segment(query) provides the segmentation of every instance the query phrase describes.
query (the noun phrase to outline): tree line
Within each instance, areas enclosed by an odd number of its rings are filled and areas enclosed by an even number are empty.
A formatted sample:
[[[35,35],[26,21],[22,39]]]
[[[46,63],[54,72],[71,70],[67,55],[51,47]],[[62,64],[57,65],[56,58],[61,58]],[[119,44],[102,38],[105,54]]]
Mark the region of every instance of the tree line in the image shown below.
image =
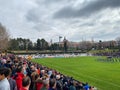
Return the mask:
[[[44,39],[36,39],[38,40],[34,43],[29,39],[17,38],[15,39],[10,39],[9,44],[10,44],[8,49],[11,50],[45,50],[49,49],[49,47],[48,42]]]
[[[66,50],[67,49],[67,45],[65,41],[64,43],[64,46],[60,46],[59,43],[51,43],[47,42],[44,38],[40,39],[39,38],[35,41],[37,42],[33,42],[29,39],[18,38],[14,39],[10,39],[9,41],[9,45],[8,49],[11,50],[43,50],[41,51],[46,50]]]

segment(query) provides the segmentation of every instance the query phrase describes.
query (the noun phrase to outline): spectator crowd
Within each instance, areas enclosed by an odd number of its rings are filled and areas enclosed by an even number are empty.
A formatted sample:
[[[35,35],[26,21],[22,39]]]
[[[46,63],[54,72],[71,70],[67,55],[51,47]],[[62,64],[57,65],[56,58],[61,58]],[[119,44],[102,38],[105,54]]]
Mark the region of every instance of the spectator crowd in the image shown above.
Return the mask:
[[[21,56],[21,57],[11,54],[3,55],[1,52],[0,57],[0,90],[96,90],[96,88],[88,85],[88,83],[83,83],[79,81],[73,79],[73,78],[62,74],[57,71],[50,68],[44,66],[37,63],[34,63]]]

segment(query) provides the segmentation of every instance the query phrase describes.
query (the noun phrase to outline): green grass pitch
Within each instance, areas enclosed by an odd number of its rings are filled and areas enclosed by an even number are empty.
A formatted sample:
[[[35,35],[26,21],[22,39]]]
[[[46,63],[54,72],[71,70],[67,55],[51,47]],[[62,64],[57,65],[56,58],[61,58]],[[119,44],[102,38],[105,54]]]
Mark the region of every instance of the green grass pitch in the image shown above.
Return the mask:
[[[65,75],[72,76],[74,79],[84,82],[84,83],[87,82],[90,84],[88,85],[94,86],[98,88],[98,90],[120,90],[120,62],[113,62],[115,63],[109,62],[103,62],[97,61],[97,58],[100,58],[98,57],[89,57],[85,56],[87,57],[82,57],[66,58],[49,58],[35,59],[31,61],[36,62],[45,66],[49,67],[58,71]]]

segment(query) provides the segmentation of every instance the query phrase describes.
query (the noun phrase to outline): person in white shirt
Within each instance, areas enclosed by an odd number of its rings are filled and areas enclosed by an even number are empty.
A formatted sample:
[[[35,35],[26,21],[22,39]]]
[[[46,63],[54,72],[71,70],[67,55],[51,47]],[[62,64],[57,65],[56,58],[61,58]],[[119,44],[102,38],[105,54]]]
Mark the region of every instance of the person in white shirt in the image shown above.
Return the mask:
[[[8,68],[0,68],[0,90],[10,90],[10,85],[6,77],[8,76],[9,70]]]

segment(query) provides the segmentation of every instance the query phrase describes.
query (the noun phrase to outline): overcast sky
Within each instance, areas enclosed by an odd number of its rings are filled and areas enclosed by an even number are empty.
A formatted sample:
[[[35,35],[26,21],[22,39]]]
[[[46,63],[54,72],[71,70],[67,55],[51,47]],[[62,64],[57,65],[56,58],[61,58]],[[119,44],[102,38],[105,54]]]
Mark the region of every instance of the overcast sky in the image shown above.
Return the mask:
[[[95,41],[102,40],[115,40],[116,37],[120,37],[120,0],[0,0],[0,21],[9,31],[12,38],[22,37],[23,38],[28,38],[34,41],[35,41],[39,38],[43,38],[47,40],[49,42],[52,38],[53,42],[55,42],[59,40],[59,36],[65,37],[70,41],[76,41],[78,42],[82,40],[91,40],[93,37]]]

